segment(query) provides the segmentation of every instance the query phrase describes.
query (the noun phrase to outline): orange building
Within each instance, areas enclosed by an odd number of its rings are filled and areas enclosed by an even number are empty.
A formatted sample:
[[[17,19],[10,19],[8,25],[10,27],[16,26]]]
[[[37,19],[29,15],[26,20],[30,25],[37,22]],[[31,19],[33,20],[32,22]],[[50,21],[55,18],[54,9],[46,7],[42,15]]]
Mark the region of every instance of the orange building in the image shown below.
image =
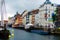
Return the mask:
[[[22,21],[23,20],[22,15],[17,12],[18,13],[14,16],[15,18],[13,26],[16,27],[14,26],[18,27],[16,26],[21,25],[23,24]]]
[[[33,10],[28,12],[26,11],[23,15],[24,18],[25,16],[25,24],[29,23],[34,24],[35,22],[35,15],[38,13],[39,9],[35,9],[37,10]]]
[[[19,14],[17,14],[15,18],[16,18],[15,21],[15,23],[20,24],[22,24],[22,16]]]
[[[20,14],[17,12],[17,14],[14,16],[15,17],[14,24],[13,25],[15,25],[17,27],[18,25],[23,25],[24,23],[23,21],[24,21],[24,17],[27,17],[25,18],[26,20],[25,20],[25,23],[30,23],[31,22],[33,24],[35,23],[35,16],[38,13],[39,9],[33,10],[29,12],[25,10],[22,14]],[[30,15],[32,15],[30,16]],[[32,17],[31,16],[32,16]],[[30,18],[31,17],[31,18]]]

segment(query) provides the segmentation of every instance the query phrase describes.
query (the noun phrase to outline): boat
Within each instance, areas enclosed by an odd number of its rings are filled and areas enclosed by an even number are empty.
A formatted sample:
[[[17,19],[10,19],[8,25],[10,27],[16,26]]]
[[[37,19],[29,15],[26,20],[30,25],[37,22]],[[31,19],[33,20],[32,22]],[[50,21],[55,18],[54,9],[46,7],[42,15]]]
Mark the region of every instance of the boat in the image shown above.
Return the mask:
[[[13,27],[12,28],[20,29],[24,30],[24,25],[15,24],[11,26]]]
[[[50,32],[48,30],[44,30],[47,28],[36,28],[32,25],[34,24],[28,24],[25,26],[25,30],[29,32],[36,33],[43,35],[48,35]]]
[[[49,32],[42,30],[31,30],[31,32],[36,33],[43,35],[45,35],[49,34]]]
[[[6,23],[4,23],[4,16],[3,15],[5,10],[6,11],[5,9],[4,11],[3,5],[5,6],[4,3],[6,1],[2,0],[1,1],[1,21],[0,25],[1,23],[0,28],[0,38],[7,39],[5,38],[9,38],[10,32],[6,27]]]
[[[0,38],[6,39],[9,38],[10,32],[6,27],[6,24],[3,26],[0,25]]]
[[[8,24],[8,27],[12,27],[12,24]]]

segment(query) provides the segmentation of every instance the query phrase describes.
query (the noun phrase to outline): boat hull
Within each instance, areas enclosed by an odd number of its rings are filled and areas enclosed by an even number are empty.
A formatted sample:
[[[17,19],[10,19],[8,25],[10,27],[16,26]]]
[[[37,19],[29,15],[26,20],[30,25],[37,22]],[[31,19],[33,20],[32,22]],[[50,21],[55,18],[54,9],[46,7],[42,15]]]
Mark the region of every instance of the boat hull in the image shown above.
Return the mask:
[[[24,29],[29,32],[36,33],[43,35],[48,35],[50,33],[47,31],[42,30],[44,29],[34,28],[30,28],[28,29]]]
[[[42,30],[31,30],[31,32],[36,33],[43,35],[45,35],[49,34],[49,32],[45,32]]]
[[[1,30],[0,33],[0,38],[3,39],[1,38],[5,39],[8,39],[10,34],[9,30]]]
[[[8,27],[12,27],[12,24],[8,24]]]
[[[20,29],[24,30],[24,27],[14,27],[12,28]]]

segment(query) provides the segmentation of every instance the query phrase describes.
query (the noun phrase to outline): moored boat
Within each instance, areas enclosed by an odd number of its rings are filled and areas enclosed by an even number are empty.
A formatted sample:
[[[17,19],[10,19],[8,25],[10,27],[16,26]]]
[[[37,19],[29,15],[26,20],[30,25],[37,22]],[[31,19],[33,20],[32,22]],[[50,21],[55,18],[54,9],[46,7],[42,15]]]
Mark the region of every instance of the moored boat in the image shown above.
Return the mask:
[[[56,35],[60,35],[60,27],[58,28],[54,28],[56,29],[52,32],[50,33]]]
[[[31,30],[31,32],[36,33],[43,35],[45,35],[49,34],[49,32],[42,30]]]
[[[43,35],[48,35],[49,33],[49,31],[45,28],[36,28],[32,25],[34,24],[29,24],[31,25],[27,24],[25,27],[25,30],[29,32],[36,33]]]
[[[4,26],[0,26],[0,38],[6,39],[9,38],[10,33],[11,32],[4,27],[6,26],[2,27]]]
[[[24,29],[24,25],[15,24],[11,26],[14,28],[19,29]]]
[[[12,24],[8,24],[8,27],[12,27]]]

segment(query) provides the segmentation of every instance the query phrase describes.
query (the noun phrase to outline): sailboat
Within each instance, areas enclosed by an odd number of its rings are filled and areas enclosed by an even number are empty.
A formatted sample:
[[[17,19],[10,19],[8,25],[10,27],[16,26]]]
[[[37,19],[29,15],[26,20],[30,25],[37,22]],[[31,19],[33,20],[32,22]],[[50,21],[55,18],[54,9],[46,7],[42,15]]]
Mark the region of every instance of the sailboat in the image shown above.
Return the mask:
[[[6,7],[4,7],[5,5],[5,1],[3,0],[1,0],[1,20],[0,31],[0,38],[4,38],[2,39],[7,38],[8,38],[10,33],[9,30],[6,29],[6,24],[4,24],[4,15],[3,17],[4,11],[7,11],[3,9]]]

